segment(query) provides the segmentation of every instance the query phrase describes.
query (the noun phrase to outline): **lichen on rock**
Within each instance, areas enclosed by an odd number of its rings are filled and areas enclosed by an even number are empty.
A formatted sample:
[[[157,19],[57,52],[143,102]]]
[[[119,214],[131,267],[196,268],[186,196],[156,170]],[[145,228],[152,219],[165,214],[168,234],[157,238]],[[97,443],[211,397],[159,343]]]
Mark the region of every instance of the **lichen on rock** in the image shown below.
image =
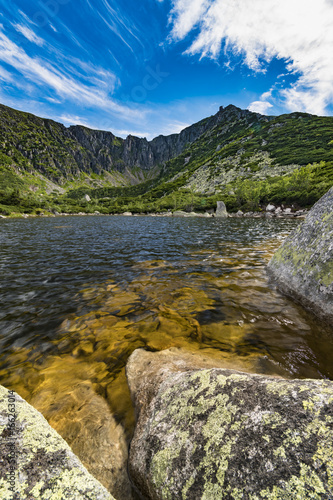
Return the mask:
[[[50,426],[42,415],[19,396],[0,386],[0,499],[5,500],[19,499],[58,500],[70,499],[85,500],[114,500],[111,494],[88,472],[63,439]]]
[[[307,308],[331,324],[333,324],[333,188],[331,188],[313,207],[302,224],[289,236],[275,254],[269,263],[267,269],[270,276],[274,278],[281,291],[299,301]]]
[[[208,368],[185,371],[184,363],[178,362],[180,372],[174,372],[175,361],[171,367],[160,362],[160,370],[156,371],[160,353],[143,353],[140,361],[140,351],[135,351],[129,362],[128,378],[136,407],[138,419],[136,431],[131,444],[129,468],[131,477],[138,490],[149,499],[189,499],[193,500],[238,499],[257,500],[267,498],[272,499],[309,498],[314,499],[333,498],[333,383],[326,380],[289,380],[245,373],[219,368]],[[140,362],[144,364],[145,374],[142,380],[133,380],[131,374],[136,373],[132,364],[139,366]],[[148,387],[149,397],[144,396]]]

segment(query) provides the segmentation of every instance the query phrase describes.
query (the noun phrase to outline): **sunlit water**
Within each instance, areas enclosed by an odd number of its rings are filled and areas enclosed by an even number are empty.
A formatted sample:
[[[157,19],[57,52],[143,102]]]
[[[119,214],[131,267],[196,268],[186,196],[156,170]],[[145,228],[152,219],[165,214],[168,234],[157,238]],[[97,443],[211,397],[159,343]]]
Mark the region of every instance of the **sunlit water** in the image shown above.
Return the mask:
[[[280,294],[268,280],[264,269],[270,257],[289,233],[299,222],[291,220],[124,217],[106,217],[98,216],[24,220],[0,220],[1,261],[0,366],[0,383],[15,390],[40,410],[72,445],[79,430],[72,414],[82,408],[82,390],[103,396],[109,408],[130,434],[133,426],[133,417],[124,369],[128,356],[138,347],[159,350],[176,346],[224,360],[227,366],[253,372],[292,377],[333,378],[333,348],[332,333],[294,302]]]

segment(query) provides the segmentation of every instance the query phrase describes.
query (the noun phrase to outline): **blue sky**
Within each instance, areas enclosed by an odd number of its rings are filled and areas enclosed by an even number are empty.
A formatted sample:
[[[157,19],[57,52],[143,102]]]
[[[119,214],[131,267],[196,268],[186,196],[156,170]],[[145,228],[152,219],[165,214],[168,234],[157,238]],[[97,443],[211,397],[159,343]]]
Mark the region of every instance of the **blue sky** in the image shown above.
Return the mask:
[[[0,0],[0,102],[12,107],[57,120],[67,125],[79,123],[94,128],[109,130],[123,137],[130,134],[152,138],[157,135],[174,133],[192,123],[217,112],[218,106],[232,104],[267,114],[279,114],[297,110],[318,114],[333,115],[333,0],[197,0],[72,0]]]

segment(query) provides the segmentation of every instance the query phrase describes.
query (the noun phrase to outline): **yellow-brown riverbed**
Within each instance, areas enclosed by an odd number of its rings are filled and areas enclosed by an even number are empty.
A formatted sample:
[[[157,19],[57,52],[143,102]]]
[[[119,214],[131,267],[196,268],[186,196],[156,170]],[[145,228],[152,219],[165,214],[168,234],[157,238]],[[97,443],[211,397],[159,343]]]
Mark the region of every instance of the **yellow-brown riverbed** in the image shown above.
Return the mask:
[[[282,296],[267,279],[265,267],[270,257],[296,223],[292,221],[239,220],[177,220],[150,218],[67,218],[61,225],[55,220],[9,221],[0,226],[3,255],[1,260],[7,287],[2,284],[4,303],[1,319],[0,383],[16,391],[40,411],[81,457],[92,456],[90,468],[96,467],[96,454],[103,460],[103,440],[98,441],[96,428],[108,428],[114,434],[125,428],[127,441],[133,429],[134,417],[125,375],[126,361],[135,348],[145,348],[153,351],[176,347],[199,352],[223,362],[225,366],[247,371],[291,377],[333,377],[331,363],[333,348],[331,333],[291,300]]]

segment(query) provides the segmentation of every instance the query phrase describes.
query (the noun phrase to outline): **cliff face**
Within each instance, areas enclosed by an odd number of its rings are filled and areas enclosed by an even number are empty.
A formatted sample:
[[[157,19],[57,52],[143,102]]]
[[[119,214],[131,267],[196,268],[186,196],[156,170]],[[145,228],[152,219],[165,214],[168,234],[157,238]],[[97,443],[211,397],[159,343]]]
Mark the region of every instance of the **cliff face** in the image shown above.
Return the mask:
[[[303,113],[293,113],[276,117],[262,115],[230,105],[225,108],[221,107],[217,113],[186,128],[178,134],[157,137],[150,141],[132,136],[122,139],[107,131],[94,130],[78,125],[67,128],[62,124],[0,105],[0,189],[2,170],[5,188],[11,189],[25,181],[27,190],[31,184],[38,188],[39,173],[43,175],[44,185],[51,181],[60,186],[71,180],[77,186],[93,187],[128,186],[154,179],[152,183],[141,186],[140,194],[163,185],[161,196],[171,193],[173,189],[185,188],[201,195],[209,196],[222,193],[224,197],[235,194],[235,183],[245,183],[245,188],[238,190],[238,199],[255,206],[257,201],[248,196],[249,189],[260,194],[272,192],[273,198],[261,200],[263,204],[270,202],[282,203],[290,201],[309,205],[315,202],[332,185],[333,171],[333,117],[319,117]],[[301,167],[309,164],[314,164],[313,174],[305,171],[297,174]],[[285,181],[275,188],[271,179],[283,177]],[[127,196],[136,198],[138,194],[136,187]],[[33,174],[34,179],[22,179],[27,172]],[[308,195],[309,190],[318,185],[320,190]],[[297,186],[297,193],[290,198],[290,191],[294,191]],[[235,200],[225,202],[235,206]],[[10,176],[17,176],[12,183]],[[95,193],[93,197],[98,198],[101,194]],[[97,180],[95,174],[102,174]],[[253,181],[250,189],[248,181]],[[157,198],[153,192],[151,199]],[[172,181],[177,180],[174,187]]]
[[[181,133],[168,136],[159,136],[149,142],[144,138],[129,136],[124,140],[115,136],[110,132],[89,129],[80,125],[67,128],[63,125],[52,120],[44,119],[0,105],[0,159],[7,164],[11,163],[20,169],[31,171],[36,170],[47,177],[57,182],[79,176],[81,172],[94,172],[99,174],[103,171],[112,171],[116,170],[123,173],[134,168],[146,172],[146,176],[154,176],[156,172],[164,163],[180,154],[203,134],[222,121],[230,120],[231,115],[235,118],[257,116],[249,111],[243,111],[233,106],[229,106],[225,109],[221,108],[217,114],[201,121],[185,129]]]

